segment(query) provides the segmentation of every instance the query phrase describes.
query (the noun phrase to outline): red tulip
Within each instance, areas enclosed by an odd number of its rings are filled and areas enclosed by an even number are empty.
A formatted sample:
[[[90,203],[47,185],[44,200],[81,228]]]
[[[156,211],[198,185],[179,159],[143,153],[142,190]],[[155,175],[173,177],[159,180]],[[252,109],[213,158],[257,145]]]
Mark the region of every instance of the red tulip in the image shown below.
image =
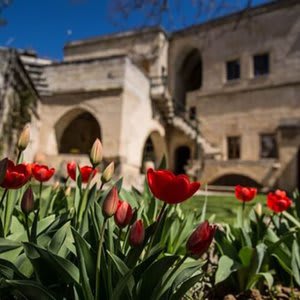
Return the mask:
[[[144,227],[143,222],[142,220],[137,220],[132,226],[130,229],[129,240],[129,244],[133,247],[137,247],[143,244],[145,236],[145,231]]]
[[[82,166],[84,167],[80,167],[81,179],[83,183],[87,183],[91,175],[91,179],[92,178],[96,175],[97,171],[97,170],[89,166]],[[76,162],[71,162],[67,164],[67,169],[69,177],[75,181],[76,181],[76,170],[77,166]]]
[[[31,175],[31,166],[24,163],[16,165],[15,165],[13,161],[9,160],[8,159],[6,173],[4,179],[1,184],[1,187],[8,189],[17,189],[21,187],[27,183],[30,179]]]
[[[235,195],[237,199],[242,201],[244,202],[248,202],[252,200],[253,200],[257,193],[257,189],[256,188],[246,187],[239,185],[238,184],[235,188]]]
[[[292,205],[292,201],[286,196],[286,192],[281,190],[277,190],[274,192],[270,192],[267,196],[267,206],[276,213],[278,213],[282,212],[286,210]]]
[[[48,166],[44,165],[34,164],[30,167],[32,167],[32,174],[35,179],[40,182],[45,182],[49,180],[53,175],[55,171],[55,169],[53,168],[49,169]]]
[[[186,246],[187,252],[193,256],[197,257],[201,257],[208,249],[213,239],[216,230],[216,226],[215,225],[211,225],[206,221],[202,223],[201,223],[191,235],[188,240]]]
[[[118,206],[119,200],[118,191],[116,187],[114,186],[110,191],[104,200],[102,208],[102,211],[105,217],[107,217],[107,218],[112,216],[116,213]]]
[[[131,221],[133,216],[133,212],[132,208],[128,202],[123,201],[119,200],[119,201],[116,213],[115,212],[114,218],[115,222],[119,228],[123,228],[127,226]]]
[[[156,171],[150,168],[147,172],[148,185],[153,195],[157,198],[167,203],[172,204],[176,204],[184,201],[193,196],[200,187],[200,182],[190,182],[189,177],[183,174],[179,175],[175,175],[171,172],[167,170],[160,170]]]

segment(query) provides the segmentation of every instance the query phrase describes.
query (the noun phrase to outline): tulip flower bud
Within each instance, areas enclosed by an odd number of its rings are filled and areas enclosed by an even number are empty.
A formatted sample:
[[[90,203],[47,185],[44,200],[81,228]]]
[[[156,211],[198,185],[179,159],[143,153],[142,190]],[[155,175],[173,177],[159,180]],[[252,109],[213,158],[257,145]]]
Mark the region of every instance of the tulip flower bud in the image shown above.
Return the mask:
[[[143,222],[142,220],[137,220],[132,226],[130,229],[129,238],[129,244],[133,247],[137,247],[143,244],[145,236],[145,231],[144,227]]]
[[[29,143],[30,139],[30,128],[28,124],[27,123],[23,129],[19,137],[19,139],[17,145],[19,151],[24,151],[27,147]]]
[[[28,187],[24,193],[21,202],[21,209],[23,213],[27,215],[28,214],[33,211],[34,211],[34,198],[33,193],[31,187]]]
[[[65,196],[67,197],[71,195],[71,187],[70,186],[66,188],[68,189],[65,190]]]
[[[53,191],[57,191],[59,189],[60,185],[59,181],[57,181],[53,184],[52,189]]]
[[[4,158],[6,159],[2,159],[0,162],[0,185],[1,185],[6,175],[6,173],[8,165],[8,158]]]
[[[106,197],[103,203],[102,209],[103,215],[107,218],[108,218],[114,215],[117,209],[119,200],[118,191],[116,187],[114,186],[110,191]]]
[[[101,179],[102,183],[106,183],[110,181],[114,173],[114,162],[111,162],[105,169],[102,174]]]
[[[133,216],[133,211],[129,203],[124,201],[119,201],[116,213],[115,212],[114,218],[115,222],[119,228],[123,228],[130,224],[131,220]]]
[[[262,204],[261,203],[257,203],[255,207],[254,208],[254,209],[258,216],[261,216],[262,214]]]
[[[208,249],[213,239],[216,230],[216,226],[214,225],[210,225],[207,220],[199,225],[189,238],[186,245],[187,253],[195,257],[201,257]]]
[[[94,167],[95,167],[102,161],[103,155],[103,148],[101,143],[99,139],[96,139],[92,147],[90,154],[90,161],[93,166]]]

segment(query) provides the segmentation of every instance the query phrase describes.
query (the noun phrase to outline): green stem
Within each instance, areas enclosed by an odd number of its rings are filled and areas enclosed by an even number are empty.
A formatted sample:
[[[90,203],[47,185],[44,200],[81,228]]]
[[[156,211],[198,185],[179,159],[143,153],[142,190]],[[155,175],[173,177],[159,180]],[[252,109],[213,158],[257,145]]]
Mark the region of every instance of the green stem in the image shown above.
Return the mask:
[[[101,191],[105,184],[105,182],[101,182],[100,188],[99,191]]]
[[[166,201],[163,205],[163,206],[159,214],[157,222],[155,226],[154,232],[152,236],[146,252],[146,256],[144,257],[148,257],[148,256],[152,247],[152,245],[157,234],[159,227],[160,226],[163,215],[167,206],[167,205]]]
[[[130,230],[130,226],[127,226],[127,230],[125,236],[123,245],[122,250],[123,254],[125,254],[125,249],[129,235]]]
[[[67,186],[67,183],[70,177],[69,178],[69,174],[66,179],[64,184],[64,188],[63,189],[65,190]]]
[[[39,189],[39,197],[41,203],[42,193],[43,182],[40,182]]]
[[[29,226],[28,219],[28,214],[25,214],[25,225],[28,241],[29,243],[31,239],[30,236]]]
[[[244,226],[244,222],[245,208],[246,203],[247,202],[243,201],[242,208],[242,226]]]
[[[99,300],[99,296],[100,296],[99,292],[100,292],[99,288],[100,284],[100,274],[101,260],[103,241],[106,224],[108,219],[106,218],[105,217],[104,221],[100,234],[98,249],[97,255],[96,268],[96,272],[95,291],[95,300]]]
[[[91,173],[88,180],[86,187],[86,188],[84,191],[83,195],[80,200],[77,216],[77,226],[80,230],[80,231],[82,230],[82,226],[81,222],[83,218],[84,213],[86,210],[87,201],[90,184],[92,180],[92,173]]]
[[[3,194],[2,195],[0,202],[0,210],[2,206],[5,198],[8,192],[8,189],[5,189]]]
[[[20,162],[21,156],[22,154],[22,150],[21,152],[19,149],[17,158],[16,163],[19,164]]]

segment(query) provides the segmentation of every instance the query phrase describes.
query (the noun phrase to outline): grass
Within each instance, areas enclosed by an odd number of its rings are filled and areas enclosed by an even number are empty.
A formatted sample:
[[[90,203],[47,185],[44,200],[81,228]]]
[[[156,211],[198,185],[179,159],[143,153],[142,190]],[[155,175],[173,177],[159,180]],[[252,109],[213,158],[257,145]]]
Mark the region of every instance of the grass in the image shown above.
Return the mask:
[[[238,201],[233,195],[208,195],[207,198],[207,204],[206,217],[207,219],[214,215],[215,215],[215,221],[222,223],[224,222],[232,224],[235,221],[237,208],[242,206],[242,202]],[[189,211],[194,210],[201,212],[205,199],[204,194],[199,196],[195,196],[182,204],[182,208]],[[256,203],[260,202],[264,208],[266,201],[266,195],[257,195],[253,201],[246,203],[246,214]]]

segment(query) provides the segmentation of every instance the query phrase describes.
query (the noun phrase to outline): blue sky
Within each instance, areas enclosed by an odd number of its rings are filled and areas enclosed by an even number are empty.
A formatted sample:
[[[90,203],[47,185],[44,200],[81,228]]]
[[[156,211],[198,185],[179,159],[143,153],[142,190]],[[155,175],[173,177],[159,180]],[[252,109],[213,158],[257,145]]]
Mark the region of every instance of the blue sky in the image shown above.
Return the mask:
[[[112,4],[114,0],[28,0],[14,0],[10,6],[4,10],[3,17],[7,20],[8,24],[0,28],[0,45],[18,48],[33,49],[37,51],[40,56],[60,60],[62,57],[63,45],[68,41],[82,39],[89,37],[127,30],[140,26],[145,25],[147,21],[143,13],[134,13],[127,19],[122,19],[116,14],[112,12]],[[195,6],[181,4],[180,8],[175,5],[170,8],[170,14],[165,14],[163,19],[162,24],[166,29],[171,31],[183,27],[188,26],[196,22],[202,22],[214,16],[206,14],[202,14],[200,18],[195,16]],[[246,0],[229,0],[237,7],[242,8]],[[233,9],[230,7],[222,10],[219,14],[224,14]],[[254,4],[261,4],[267,0],[254,0]],[[183,3],[194,1],[180,0]]]

